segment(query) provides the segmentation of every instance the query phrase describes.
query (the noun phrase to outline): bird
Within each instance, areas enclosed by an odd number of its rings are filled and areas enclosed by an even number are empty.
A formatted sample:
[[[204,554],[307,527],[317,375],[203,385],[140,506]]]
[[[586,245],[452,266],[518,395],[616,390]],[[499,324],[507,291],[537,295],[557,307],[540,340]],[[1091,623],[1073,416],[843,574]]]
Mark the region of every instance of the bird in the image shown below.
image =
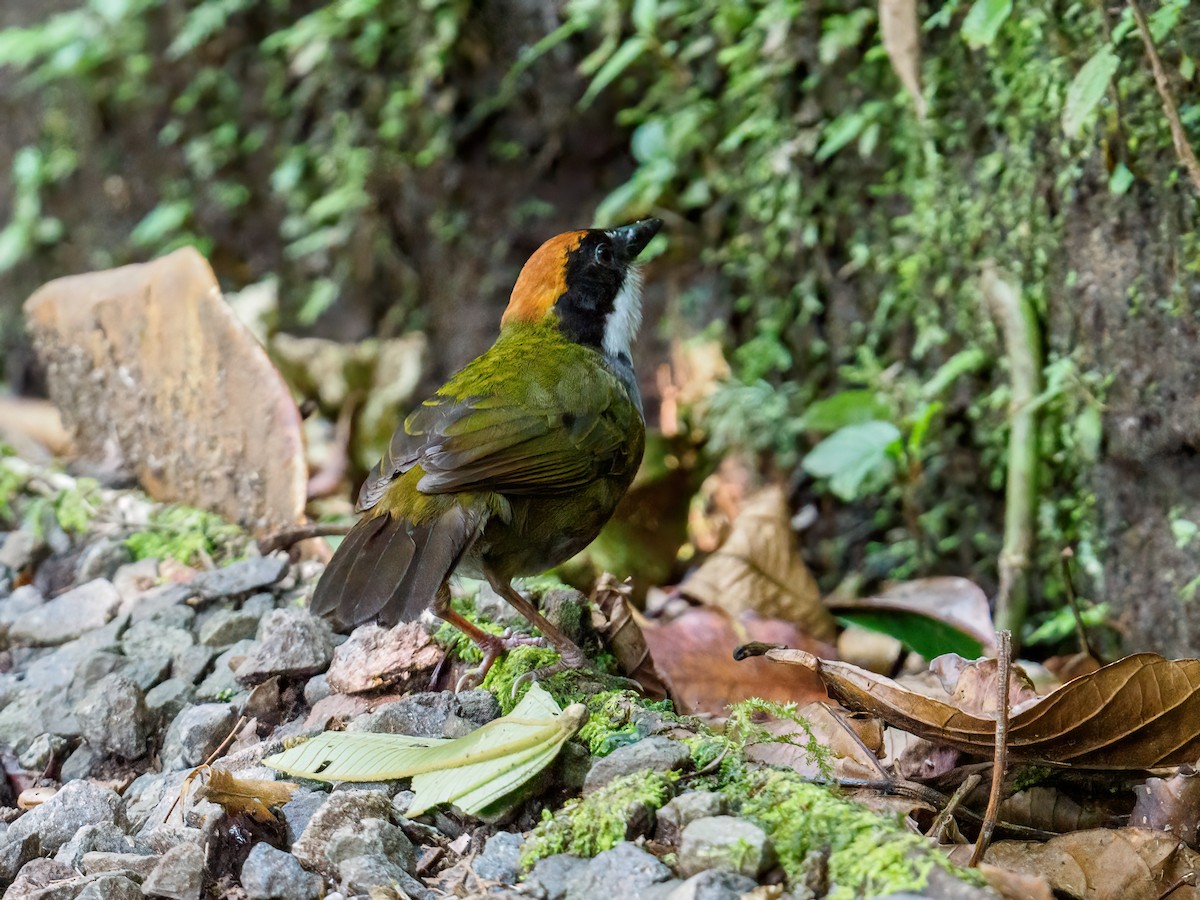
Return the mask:
[[[335,550],[311,597],[310,610],[345,630],[370,621],[387,627],[417,619],[426,609],[464,632],[482,651],[484,660],[459,683],[479,682],[502,653],[530,639],[486,632],[451,608],[450,576],[455,573],[483,579],[539,630],[560,655],[559,662],[538,674],[588,666],[584,652],[512,585],[513,578],[541,573],[569,559],[592,542],[614,511],[636,474],[645,446],[644,413],[630,351],[641,320],[641,274],[635,261],[663,224],[652,217],[618,228],[568,231],[546,240],[524,264],[514,285],[495,344],[456,373],[406,417],[360,488],[355,509],[363,515]]]

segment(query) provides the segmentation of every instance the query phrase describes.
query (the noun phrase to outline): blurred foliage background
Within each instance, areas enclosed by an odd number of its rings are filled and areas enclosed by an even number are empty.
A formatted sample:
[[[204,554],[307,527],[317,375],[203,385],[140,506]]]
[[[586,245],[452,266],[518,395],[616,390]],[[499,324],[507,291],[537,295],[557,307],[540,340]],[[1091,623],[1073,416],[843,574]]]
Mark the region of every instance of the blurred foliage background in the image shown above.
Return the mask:
[[[22,300],[49,277],[151,258],[185,242],[200,247],[230,291],[269,280],[279,294],[271,330],[347,340],[424,331],[429,341],[423,383],[434,383],[489,344],[518,266],[543,238],[566,228],[660,215],[668,225],[652,267],[638,371],[655,410],[665,365],[716,341],[730,366],[714,393],[682,408],[668,458],[687,442],[698,478],[732,453],[749,460],[755,478],[785,482],[797,511],[808,507],[805,553],[824,588],[868,589],[881,581],[935,573],[965,574],[994,590],[1004,534],[1012,357],[990,313],[982,272],[996,270],[1029,311],[1037,352],[1036,487],[1028,584],[1039,622],[1052,617],[1064,590],[1060,553],[1073,549],[1079,590],[1104,602],[1129,641],[1170,651],[1193,644],[1200,620],[1189,604],[1200,570],[1189,549],[1200,515],[1200,476],[1191,465],[1200,442],[1197,192],[1179,156],[1131,5],[1051,0],[859,4],[826,0],[483,0],[59,0],[0,11],[0,321],[4,367],[11,390],[37,390],[19,319]],[[1200,144],[1195,58],[1200,52],[1200,17],[1189,0],[1147,1],[1146,18],[1187,143]],[[672,485],[685,505],[697,480]]]

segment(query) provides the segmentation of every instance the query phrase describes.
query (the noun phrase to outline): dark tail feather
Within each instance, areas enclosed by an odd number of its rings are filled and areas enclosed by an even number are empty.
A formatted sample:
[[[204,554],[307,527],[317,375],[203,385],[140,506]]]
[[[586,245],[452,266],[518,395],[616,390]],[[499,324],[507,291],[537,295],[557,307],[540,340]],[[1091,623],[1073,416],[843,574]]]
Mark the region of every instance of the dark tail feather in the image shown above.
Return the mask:
[[[382,513],[359,521],[339,546],[315,589],[309,608],[317,615],[332,617],[340,626],[348,628],[369,621],[377,621],[386,626],[415,619],[431,604],[436,593],[479,533],[480,518],[456,506],[431,523],[420,525]]]

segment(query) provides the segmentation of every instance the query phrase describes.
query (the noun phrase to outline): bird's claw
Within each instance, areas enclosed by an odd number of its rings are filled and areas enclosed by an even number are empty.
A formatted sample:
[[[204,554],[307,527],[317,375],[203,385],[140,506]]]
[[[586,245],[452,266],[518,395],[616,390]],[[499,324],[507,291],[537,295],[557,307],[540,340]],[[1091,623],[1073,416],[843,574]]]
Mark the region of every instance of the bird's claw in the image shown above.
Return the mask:
[[[477,687],[483,682],[494,663],[505,653],[517,647],[531,645],[540,646],[545,644],[543,639],[525,635],[514,635],[511,629],[506,629],[501,635],[490,635],[485,644],[480,647],[483,657],[480,665],[464,672],[455,686],[455,693]]]
[[[524,683],[547,679],[562,672],[589,668],[590,664],[586,656],[576,648],[572,648],[566,652],[559,651],[561,656],[559,661],[548,666],[526,672],[514,679],[511,696],[515,699],[519,689]]]

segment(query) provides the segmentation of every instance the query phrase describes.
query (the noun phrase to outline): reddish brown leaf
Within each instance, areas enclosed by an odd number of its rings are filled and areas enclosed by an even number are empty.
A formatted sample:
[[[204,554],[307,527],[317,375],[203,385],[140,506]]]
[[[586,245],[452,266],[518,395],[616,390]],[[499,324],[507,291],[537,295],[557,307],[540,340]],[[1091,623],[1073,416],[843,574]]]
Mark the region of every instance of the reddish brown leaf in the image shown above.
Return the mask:
[[[779,666],[759,657],[736,662],[732,654],[736,647],[751,640],[773,643],[801,644],[831,656],[836,655],[833,648],[803,635],[792,623],[752,617],[744,620],[741,634],[737,633],[729,616],[721,610],[694,608],[664,625],[648,623],[642,629],[656,667],[662,674],[677,709],[684,714],[707,713],[717,716],[725,716],[729,705],[753,697],[776,701],[806,703],[826,696],[820,680],[811,674],[796,672],[782,678]]]
[[[1200,757],[1200,659],[1170,661],[1154,654],[1135,654],[1071,681],[1043,697],[1035,697],[1013,711],[1009,726],[1008,752],[1011,760],[1100,769],[1137,769],[1186,764]],[[767,658],[818,673],[831,695],[849,709],[875,714],[889,724],[925,738],[978,755],[990,756],[993,750],[995,719],[966,711],[950,703],[915,693],[890,680],[840,662],[822,660],[800,650],[771,650]]]

